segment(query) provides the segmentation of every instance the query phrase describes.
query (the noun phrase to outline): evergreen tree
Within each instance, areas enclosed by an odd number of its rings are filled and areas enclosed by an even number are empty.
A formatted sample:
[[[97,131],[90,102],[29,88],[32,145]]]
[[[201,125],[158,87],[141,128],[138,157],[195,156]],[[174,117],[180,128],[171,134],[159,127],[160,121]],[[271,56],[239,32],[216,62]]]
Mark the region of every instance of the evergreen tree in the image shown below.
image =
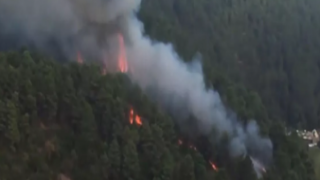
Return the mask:
[[[127,141],[123,148],[123,168],[122,175],[125,180],[138,180],[140,175],[140,167],[139,163],[138,154],[135,145],[132,141]]]
[[[180,164],[180,174],[179,172],[180,176],[179,179],[182,180],[194,180],[195,178],[194,167],[194,163],[192,157],[190,155],[186,155],[188,156],[185,156],[182,160]]]
[[[171,155],[169,150],[166,148],[163,153],[161,158],[162,160],[161,165],[162,163],[160,174],[156,175],[162,180],[170,180],[172,178],[172,174],[174,169],[174,161],[172,155]]]
[[[20,133],[18,127],[18,120],[19,116],[17,108],[14,103],[10,100],[7,100],[6,105],[6,112],[7,128],[6,137],[10,140],[12,144],[15,144],[19,142],[20,140]]]
[[[110,179],[120,180],[121,170],[121,154],[119,145],[117,139],[114,139],[111,143],[109,148],[108,155],[110,162]]]

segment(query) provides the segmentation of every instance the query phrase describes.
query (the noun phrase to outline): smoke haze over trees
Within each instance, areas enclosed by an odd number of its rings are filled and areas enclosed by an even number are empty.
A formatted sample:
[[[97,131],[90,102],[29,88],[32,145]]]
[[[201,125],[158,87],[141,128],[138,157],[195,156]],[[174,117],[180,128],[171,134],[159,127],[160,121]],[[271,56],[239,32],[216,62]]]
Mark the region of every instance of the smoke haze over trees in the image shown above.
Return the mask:
[[[135,17],[140,1],[138,0],[112,0],[104,1],[98,0],[86,1],[80,0],[40,1],[36,0],[28,2],[25,7],[23,1],[15,0],[1,4],[2,11],[7,12],[7,22],[5,27],[10,27],[11,24],[20,24],[20,30],[27,34],[22,37],[34,42],[39,46],[45,49],[51,49],[44,44],[39,42],[38,34],[44,32],[41,40],[47,41],[51,36],[55,36],[59,39],[72,38],[78,35],[88,36],[92,41],[82,41],[80,44],[91,48],[85,50],[92,54],[100,54],[100,52],[107,51],[113,46],[110,36],[114,36],[114,34],[123,34],[130,43],[127,43],[126,50],[129,67],[135,71],[130,74],[130,78],[140,86],[142,90],[153,89],[151,99],[155,94],[162,105],[171,111],[173,116],[184,113],[186,117],[184,119],[180,118],[179,125],[183,128],[188,123],[186,119],[193,116],[194,131],[199,132],[201,135],[214,136],[216,140],[220,140],[225,133],[230,140],[230,151],[233,157],[243,156],[247,154],[256,158],[266,166],[272,159],[272,144],[270,140],[260,135],[259,128],[256,122],[252,121],[245,124],[240,123],[237,118],[233,113],[229,113],[222,102],[219,94],[213,89],[206,89],[201,64],[186,64],[179,56],[169,44],[152,41],[147,37],[143,36],[143,24]],[[59,42],[58,46],[62,48],[64,47],[75,48],[64,42]],[[92,28],[96,30],[92,32],[79,33],[85,28]],[[103,61],[110,61],[109,57],[96,56]],[[75,52],[64,48],[66,56]],[[26,13],[29,6],[35,9],[31,13]],[[55,15],[57,11],[63,11],[57,16]],[[110,44],[109,48],[102,44]],[[68,23],[71,28],[63,25]],[[182,109],[183,112],[178,112],[177,109]],[[213,128],[215,128],[215,133],[211,133]],[[107,30],[114,29],[113,33]],[[113,55],[118,52],[112,52]],[[61,10],[60,7],[66,8]]]
[[[231,158],[225,150],[230,149],[227,138],[222,136],[220,141],[203,136],[191,137],[183,133],[181,126],[173,127],[177,119],[163,112],[123,75],[111,75],[101,76],[99,68],[94,66],[62,65],[37,55],[30,55],[26,52],[1,53],[2,71],[1,98],[3,110],[0,114],[3,147],[2,162],[10,162],[8,167],[5,163],[0,166],[0,171],[5,179],[19,179],[28,177],[34,179],[55,178],[60,172],[73,179],[166,179],[243,179],[248,180],[256,178],[249,155],[238,159]],[[314,179],[312,165],[304,145],[294,137],[285,137],[282,121],[292,126],[313,127],[317,125],[318,113],[318,57],[317,46],[320,41],[318,37],[319,19],[316,7],[318,2],[311,0],[286,2],[268,1],[216,1],[202,0],[194,1],[146,0],[142,2],[139,17],[145,23],[146,33],[156,40],[172,43],[186,62],[191,60],[197,52],[201,53],[205,78],[199,81],[192,81],[198,76],[190,76],[187,83],[202,82],[217,89],[221,95],[221,100],[234,110],[244,124],[249,124],[249,119],[256,119],[264,134],[272,139],[273,145],[274,161],[263,175],[264,179]],[[53,10],[68,1],[32,0],[13,12],[7,10],[23,2],[18,0],[8,1],[0,0],[0,49],[20,48],[22,44],[44,52],[57,58],[75,59],[76,51],[87,52],[94,61],[101,61],[101,56],[110,44],[97,41],[107,34],[107,39],[111,39],[115,32],[121,31],[130,43],[135,43],[125,25],[127,19],[122,17],[119,21],[112,21],[114,12],[126,12],[136,8],[136,4],[127,4],[123,7],[116,4],[102,13],[89,13],[85,20],[74,17],[69,6],[63,6],[57,17]],[[131,105],[148,124],[141,127],[130,125],[127,118]],[[197,147],[198,151],[191,151],[187,145],[178,146],[178,138]],[[153,69],[182,83],[175,75],[156,69],[162,66],[158,64]],[[142,75],[131,78],[145,91],[149,91],[140,80]],[[48,23],[51,17],[65,20],[66,25]],[[50,9],[40,9],[40,14],[47,14],[46,18],[37,16],[36,9],[41,3]],[[218,173],[211,169],[209,160],[215,162],[219,168]],[[153,49],[149,49],[145,51],[154,59]],[[128,58],[135,56],[128,47]],[[176,57],[166,56],[161,60],[176,59]],[[162,44],[163,54],[169,51]],[[107,23],[100,32],[102,21]],[[192,75],[201,68],[191,70]],[[20,21],[27,16],[30,21]],[[43,24],[35,29],[34,24]],[[29,27],[26,32],[22,27]]]

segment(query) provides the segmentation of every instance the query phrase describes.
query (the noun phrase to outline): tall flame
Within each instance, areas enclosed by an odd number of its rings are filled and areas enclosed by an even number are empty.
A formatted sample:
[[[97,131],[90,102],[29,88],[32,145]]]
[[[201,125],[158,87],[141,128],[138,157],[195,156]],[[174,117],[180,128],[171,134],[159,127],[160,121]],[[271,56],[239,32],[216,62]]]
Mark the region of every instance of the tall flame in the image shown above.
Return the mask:
[[[118,33],[118,41],[119,45],[118,62],[118,67],[120,71],[120,72],[124,73],[128,71],[127,57],[126,56],[125,48],[123,36],[122,34]]]
[[[119,46],[117,57],[117,62],[118,70],[123,73],[129,72],[128,71],[128,66],[126,54],[124,39],[122,34],[120,33],[118,33],[117,36],[117,38]],[[103,74],[104,76],[107,72],[107,67],[106,69],[107,61],[107,57],[106,55],[103,59],[102,75]],[[84,62],[80,51],[78,51],[77,54],[77,60],[78,64],[83,64]]]
[[[139,115],[135,115],[134,111],[131,107],[129,115],[129,123],[132,124],[135,122],[137,125],[141,126],[143,124],[140,116]]]
[[[133,109],[130,109],[129,120],[130,124],[133,124],[134,120],[134,113]]]

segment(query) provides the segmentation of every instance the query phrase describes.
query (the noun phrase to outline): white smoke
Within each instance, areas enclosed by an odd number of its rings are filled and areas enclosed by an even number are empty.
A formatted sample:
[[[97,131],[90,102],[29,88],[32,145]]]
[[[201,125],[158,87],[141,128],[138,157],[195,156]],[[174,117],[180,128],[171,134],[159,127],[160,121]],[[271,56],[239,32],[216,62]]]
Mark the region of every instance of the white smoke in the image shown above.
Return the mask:
[[[66,45],[65,37],[75,35],[89,24],[109,25],[115,22],[115,24],[124,34],[128,43],[126,47],[129,65],[134,71],[130,76],[132,80],[138,84],[143,90],[156,89],[157,94],[166,104],[174,109],[181,109],[182,106],[186,114],[195,117],[198,131],[205,135],[209,135],[214,127],[217,132],[216,136],[219,137],[226,133],[231,138],[230,145],[230,153],[235,156],[240,156],[249,153],[260,159],[269,159],[272,155],[272,144],[270,139],[261,137],[259,133],[259,129],[256,123],[252,121],[245,127],[237,121],[237,118],[228,112],[222,102],[218,92],[212,89],[207,89],[205,85],[200,59],[196,59],[191,63],[185,63],[175,51],[172,45],[153,41],[144,35],[143,24],[137,19],[136,14],[139,8],[140,0],[27,0],[0,0],[0,26],[3,21],[8,22],[3,25],[2,31],[7,32],[18,31],[14,28],[18,26],[24,35],[24,39],[34,41],[40,47],[44,47],[43,40],[53,36],[61,40],[60,45],[67,54],[73,48]],[[101,48],[95,40],[96,36],[96,32],[89,32],[84,34],[85,38],[80,42],[82,46],[91,51],[94,51]],[[182,121],[180,125],[187,123]]]
[[[255,171],[259,179],[260,178],[262,177],[262,173],[265,173],[266,171],[262,164],[258,161],[251,157],[250,158],[250,159],[253,165]]]

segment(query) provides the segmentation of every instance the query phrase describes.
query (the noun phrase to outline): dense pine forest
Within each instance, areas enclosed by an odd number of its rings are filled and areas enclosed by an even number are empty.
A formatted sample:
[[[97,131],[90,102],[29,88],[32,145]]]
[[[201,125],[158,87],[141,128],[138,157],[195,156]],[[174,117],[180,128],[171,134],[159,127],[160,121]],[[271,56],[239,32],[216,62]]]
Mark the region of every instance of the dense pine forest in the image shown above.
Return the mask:
[[[228,142],[223,140],[213,143],[206,137],[191,138],[182,133],[171,115],[160,107],[123,73],[101,74],[101,67],[96,64],[67,62],[61,63],[61,59],[51,58],[52,54],[45,54],[26,49],[5,50],[0,52],[0,179],[7,180],[138,180],[311,180],[317,179],[312,157],[305,142],[294,133],[290,137],[285,134],[285,127],[319,128],[320,105],[319,100],[319,72],[320,16],[318,9],[320,2],[313,0],[295,0],[289,1],[261,0],[142,0],[139,17],[144,23],[147,35],[156,40],[172,43],[178,52],[186,61],[190,61],[197,52],[201,54],[206,83],[216,89],[220,94],[224,103],[238,114],[240,119],[256,119],[263,133],[271,138],[273,145],[273,161],[265,167],[265,171],[257,175],[249,155],[232,159],[228,153]],[[8,49],[10,39],[0,42],[0,48]]]

